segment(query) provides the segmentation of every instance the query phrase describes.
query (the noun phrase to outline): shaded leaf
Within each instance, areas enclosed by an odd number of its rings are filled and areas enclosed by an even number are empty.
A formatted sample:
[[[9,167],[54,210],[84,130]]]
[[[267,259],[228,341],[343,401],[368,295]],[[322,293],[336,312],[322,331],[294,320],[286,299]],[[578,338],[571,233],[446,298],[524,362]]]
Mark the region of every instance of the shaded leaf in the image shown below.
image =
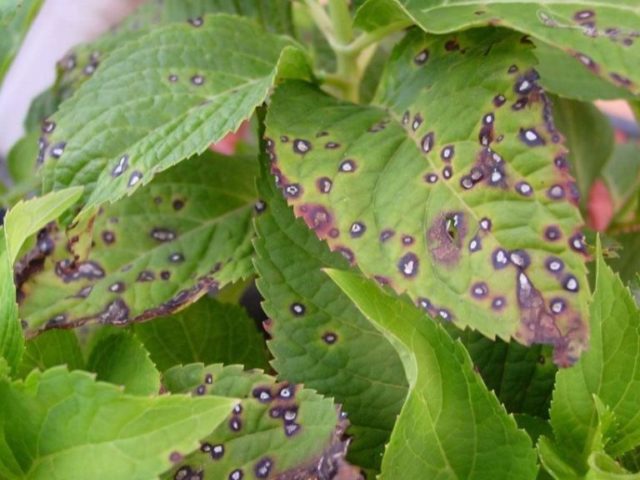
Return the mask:
[[[43,169],[43,189],[47,191],[69,185],[82,184],[87,188],[86,200],[89,206],[96,206],[107,200],[114,201],[151,180],[155,174],[205,149],[239,127],[264,100],[278,76],[306,76],[307,70],[304,54],[290,40],[266,32],[252,21],[228,15],[211,15],[194,22],[165,26],[128,42],[108,57],[90,81],[83,85],[43,127],[46,132],[40,157],[48,159]],[[234,56],[228,56],[228,45],[234,45]]]
[[[201,477],[226,479],[247,478],[331,478],[342,462],[347,445],[339,439],[344,427],[338,411],[331,401],[323,398],[314,392],[293,384],[277,381],[258,371],[243,372],[242,367],[214,365],[205,367],[201,364],[193,364],[183,367],[175,367],[165,373],[165,384],[171,392],[192,392],[196,395],[215,395],[242,398],[241,403],[213,433],[202,440],[200,450],[186,457],[162,477],[169,479],[188,477],[187,473],[194,474],[200,473]]]
[[[621,248],[617,252],[617,257],[608,259],[608,262],[611,267],[621,278],[626,284],[638,279],[640,272],[640,236],[637,231],[631,231],[627,233],[620,233],[615,235],[615,239],[619,244]]]
[[[633,143],[624,143],[616,145],[612,155],[605,166],[602,172],[602,176],[606,183],[613,200],[614,211],[621,217],[626,213],[627,207],[631,202],[640,200],[640,145]],[[624,222],[624,217],[619,219]]]
[[[269,368],[268,360],[264,339],[257,329],[254,320],[249,317],[244,309],[235,305],[221,303],[206,296],[190,307],[173,315],[156,319],[152,321],[136,325],[134,330],[137,337],[142,341],[149,352],[152,359],[160,370],[164,371],[176,365],[200,362],[207,364],[218,362],[225,364],[242,364],[247,368]]]
[[[583,64],[585,75],[596,75],[617,86],[628,90],[634,94],[640,93],[640,72],[636,67],[636,60],[640,54],[640,7],[636,0],[584,0],[580,2],[570,2],[566,0],[476,0],[451,2],[447,0],[369,0],[359,9],[355,24],[367,30],[372,30],[393,22],[410,21],[428,32],[442,34],[469,28],[489,25],[507,27],[528,35],[537,43],[543,43],[563,51],[567,56],[574,57]]]
[[[264,174],[258,188],[266,210],[255,219],[255,226],[258,236],[254,243],[257,254],[255,265],[259,275],[257,285],[264,299],[263,308],[271,320],[265,325],[272,338],[269,342],[269,348],[274,356],[273,366],[282,378],[302,383],[336,399],[347,413],[351,424],[348,433],[354,437],[348,455],[350,461],[369,470],[379,470],[381,456],[407,392],[407,385],[402,366],[396,352],[386,339],[364,317],[348,298],[320,269],[327,267],[347,268],[348,264],[339,254],[331,253],[300,220],[296,220],[291,210],[273,184]]]
[[[3,406],[3,415],[0,421],[0,474],[7,479],[89,478],[110,480],[125,479],[152,479],[170,466],[170,453],[177,451],[191,451],[197,448],[197,440],[206,436],[223,420],[236,402],[234,399],[210,396],[202,398],[174,395],[148,398],[123,394],[116,386],[94,381],[90,375],[81,371],[68,372],[60,367],[43,372],[34,372],[23,381],[0,383],[0,402]]]
[[[535,478],[537,471],[534,451],[531,447],[531,441],[525,432],[518,429],[515,420],[509,416],[493,394],[487,390],[479,376],[474,372],[471,360],[462,345],[452,339],[437,323],[424,320],[422,312],[407,302],[384,292],[372,282],[356,274],[335,270],[327,270],[330,276],[394,345],[402,360],[410,387],[409,394],[395,426],[382,463],[382,478],[463,478],[468,479]]]
[[[13,182],[17,183],[27,181],[33,178],[37,172],[35,171],[38,146],[38,132],[32,132],[24,136],[13,145],[7,156],[7,168]]]
[[[31,24],[38,12],[44,0],[4,0],[0,5],[0,31],[3,33],[0,36],[0,86]]]
[[[130,333],[125,331],[113,331],[99,339],[93,347],[88,360],[86,369],[97,374],[97,380],[104,381],[123,386],[126,393],[140,395],[152,395],[160,392],[160,373],[149,357],[149,353],[138,339]]]
[[[21,364],[16,374],[20,378],[26,377],[32,370],[37,369],[43,371],[55,366],[66,365],[68,370],[75,370],[84,368],[85,363],[78,339],[74,331],[70,330],[50,330],[37,337],[30,340],[25,343],[25,349]]]
[[[225,157],[209,152],[193,158],[162,174],[152,183],[132,196],[104,209],[95,220],[92,230],[80,233],[80,239],[71,238],[68,245],[62,232],[50,229],[41,233],[46,252],[39,245],[23,259],[19,278],[21,314],[27,324],[29,335],[44,328],[63,326],[78,326],[90,321],[118,325],[170,314],[192,303],[212,288],[219,288],[251,274],[251,219],[255,197],[252,173],[255,169],[255,160],[242,157]],[[95,244],[86,260],[76,261],[68,251],[75,242],[86,239]]]
[[[380,107],[353,105],[336,100],[301,82],[288,82],[276,90],[266,119],[273,173],[297,215],[336,251],[340,251],[368,275],[400,292],[406,291],[431,314],[503,339],[513,338],[526,345],[541,343],[555,345],[555,361],[562,366],[572,363],[586,346],[588,335],[584,320],[588,293],[580,215],[571,193],[575,187],[566,167],[566,151],[552,121],[550,103],[536,83],[530,47],[519,42],[519,35],[499,30],[476,30],[458,35],[454,45],[449,37],[431,37],[414,30],[393,52],[378,98]],[[309,115],[309,106],[314,105],[314,115]]]

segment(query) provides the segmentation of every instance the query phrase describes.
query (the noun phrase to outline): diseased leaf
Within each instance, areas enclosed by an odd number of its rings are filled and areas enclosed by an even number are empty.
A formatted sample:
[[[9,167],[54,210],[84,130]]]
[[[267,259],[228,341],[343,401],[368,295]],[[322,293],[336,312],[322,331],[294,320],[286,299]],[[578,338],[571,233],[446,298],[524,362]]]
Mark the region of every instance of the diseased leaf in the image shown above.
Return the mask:
[[[66,365],[68,370],[75,370],[84,368],[85,362],[81,348],[77,337],[73,330],[50,330],[37,337],[26,342],[23,358],[17,373],[18,378],[25,378],[32,370],[37,369],[43,371],[55,366]]]
[[[3,0],[0,4],[0,39],[0,86],[31,24],[38,12],[44,0]]]
[[[42,128],[46,133],[42,140],[40,159],[48,158],[43,170],[43,189],[47,191],[70,185],[83,184],[87,189],[85,199],[89,207],[118,199],[151,180],[154,175],[206,148],[240,126],[264,100],[278,77],[307,76],[307,67],[303,54],[290,39],[267,33],[252,21],[228,15],[210,15],[193,22],[166,26],[128,42],[108,57],[90,81],[86,82]],[[235,55],[228,55],[229,45],[233,45]]]
[[[221,422],[236,403],[235,399],[210,396],[202,398],[192,398],[180,395],[145,397],[126,395],[114,385],[94,381],[90,375],[81,371],[69,372],[58,366],[45,372],[33,372],[26,380],[10,383],[5,380],[0,383],[0,404],[4,407],[0,423],[0,475],[8,480],[27,478],[31,480],[88,478],[110,480],[129,480],[154,478],[169,467],[175,452],[189,452],[197,448],[197,441],[210,433]]]
[[[637,60],[640,55],[640,6],[636,0],[585,0],[578,2],[569,0],[369,0],[359,9],[355,24],[370,31],[390,23],[399,23],[410,21],[430,33],[445,34],[464,29],[490,25],[510,28],[528,35],[535,42],[549,45],[580,61],[584,68],[585,75],[597,75],[616,86],[624,88],[637,95],[640,91],[640,71],[637,67]]]
[[[100,338],[94,346],[87,362],[87,370],[97,374],[97,379],[123,386],[126,393],[138,395],[152,395],[160,392],[160,373],[156,368],[143,344],[134,336],[130,333],[125,331],[113,331]]]
[[[591,452],[603,448],[607,454],[617,457],[631,450],[640,443],[640,416],[637,408],[640,403],[640,312],[629,292],[618,277],[605,263],[598,244],[596,289],[591,307],[591,323],[592,339],[590,348],[573,368],[558,373],[551,409],[551,419],[556,445],[554,449],[562,455],[572,459],[575,470],[584,475],[588,469],[587,460]],[[609,411],[615,422],[615,428],[607,429],[599,419],[599,402]],[[594,395],[598,398],[598,402],[594,401]]]
[[[257,371],[243,372],[241,367],[214,365],[205,367],[201,364],[193,364],[183,367],[175,367],[165,373],[165,384],[171,392],[191,392],[195,395],[207,395],[229,396],[243,399],[224,422],[211,434],[201,441],[200,451],[193,453],[182,460],[161,478],[167,479],[200,477],[218,479],[271,478],[293,479],[320,478],[332,478],[342,463],[347,444],[340,439],[346,423],[330,400],[324,399],[313,391],[285,382],[277,382],[272,378]]]
[[[474,372],[471,360],[462,345],[451,338],[442,327],[432,321],[425,321],[422,312],[407,302],[386,293],[373,283],[356,274],[337,270],[327,270],[330,276],[394,345],[402,360],[410,387],[409,394],[396,423],[382,462],[382,478],[395,478],[534,479],[537,473],[536,459],[528,434],[518,429],[514,418],[509,416],[493,394],[487,390],[479,376]]]
[[[251,221],[255,195],[252,173],[255,169],[255,160],[242,157],[226,157],[209,152],[195,157],[162,174],[148,186],[132,196],[104,209],[95,220],[92,231],[80,232],[81,238],[71,238],[68,245],[63,234],[54,228],[41,232],[41,241],[22,261],[17,273],[21,311],[29,335],[50,327],[77,326],[90,321],[119,325],[170,314],[194,302],[212,288],[219,288],[251,274],[252,234]],[[95,244],[86,260],[76,261],[68,251],[76,241],[85,241],[87,236]]]
[[[164,371],[176,365],[200,362],[207,364],[218,362],[225,364],[242,364],[247,368],[269,368],[267,353],[263,337],[258,331],[254,322],[240,306],[220,303],[212,298],[205,296],[190,307],[173,315],[156,319],[150,322],[135,325],[135,334],[142,341],[149,352],[152,359],[160,370]]]
[[[298,217],[303,217],[316,234],[371,277],[409,295],[427,311],[461,327],[469,326],[490,337],[513,338],[526,345],[538,343],[555,345],[555,363],[569,366],[587,345],[586,304],[589,295],[584,261],[586,249],[581,231],[582,221],[572,193],[576,188],[567,170],[566,151],[551,118],[551,104],[537,84],[530,48],[515,34],[500,30],[474,30],[455,37],[432,37],[413,30],[393,53],[375,106],[358,106],[334,100],[303,82],[288,82],[276,90],[267,119],[267,133],[273,172]]]
[[[338,254],[331,252],[293,213],[271,181],[264,174],[259,186],[263,209],[254,222],[258,237],[254,242],[257,255],[255,265],[259,275],[257,285],[264,299],[263,308],[270,318],[266,327],[272,338],[269,342],[269,347],[275,358],[272,364],[281,377],[291,381],[303,383],[325,395],[334,397],[349,415],[350,425],[348,432],[353,438],[348,454],[349,461],[372,471],[379,471],[383,451],[407,392],[407,385],[402,365],[393,347],[364,317],[345,294],[322,272],[322,268],[347,268],[348,262]]]

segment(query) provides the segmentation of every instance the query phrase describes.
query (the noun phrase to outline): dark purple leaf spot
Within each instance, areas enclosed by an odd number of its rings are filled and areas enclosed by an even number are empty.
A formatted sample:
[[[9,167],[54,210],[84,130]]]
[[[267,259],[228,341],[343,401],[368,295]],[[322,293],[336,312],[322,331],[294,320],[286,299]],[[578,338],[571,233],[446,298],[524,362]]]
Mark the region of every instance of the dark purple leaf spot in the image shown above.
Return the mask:
[[[509,260],[508,254],[505,250],[501,248],[497,248],[492,255],[492,262],[495,269],[499,270],[504,268],[508,266]]]
[[[151,230],[150,235],[153,239],[159,242],[170,242],[176,238],[176,233],[169,229],[160,227],[156,227]]]
[[[445,50],[451,52],[455,51],[460,50],[460,46],[457,40],[456,39],[452,39],[445,42]]]
[[[339,171],[342,172],[346,173],[350,173],[355,171],[357,167],[356,162],[350,159],[349,159],[342,161],[339,166]]]
[[[525,182],[518,182],[515,187],[516,191],[521,195],[528,197],[532,195],[533,193],[533,189],[529,183]]]
[[[557,226],[553,225],[546,227],[544,234],[545,238],[550,241],[556,241],[560,239],[562,235],[560,230]]]
[[[319,192],[324,194],[328,194],[331,190],[332,186],[332,180],[327,177],[320,177],[316,182],[316,186]]]
[[[161,271],[160,276],[163,280],[169,280],[171,276],[171,272],[164,270],[165,271]]]
[[[242,421],[239,419],[241,418],[233,417],[229,420],[229,427],[232,431],[237,432],[241,430],[242,428]]]
[[[455,147],[452,145],[448,145],[442,149],[440,154],[441,158],[444,162],[450,162],[453,158],[455,154]]]
[[[422,138],[421,145],[422,151],[425,153],[429,153],[433,148],[435,141],[435,137],[433,132],[429,132]]]
[[[329,345],[333,345],[337,340],[337,336],[336,334],[331,332],[326,332],[322,337],[323,341],[327,344]]]
[[[418,112],[414,117],[413,121],[412,122],[412,130],[415,132],[420,126],[423,122],[423,118]]]
[[[127,305],[122,299],[118,298],[107,305],[105,309],[98,315],[99,322],[105,324],[122,325],[127,323],[129,316],[129,310]]]
[[[191,83],[196,86],[200,86],[203,85],[205,80],[203,76],[201,75],[195,75],[191,77]]]
[[[290,311],[296,316],[302,316],[306,312],[306,308],[303,304],[295,302],[290,305]]]
[[[423,178],[426,183],[433,184],[437,182],[439,177],[438,176],[437,174],[433,173],[428,173],[430,174],[425,174]]]
[[[447,180],[451,178],[453,174],[453,172],[451,166],[448,165],[443,168],[442,173],[443,178]]]
[[[578,281],[575,276],[571,275],[567,275],[564,280],[563,282],[563,286],[567,291],[572,292],[578,292],[579,290],[579,285]]]
[[[176,83],[178,80],[179,79],[177,75],[175,74],[170,74],[168,77],[169,82],[174,83]]]
[[[325,144],[325,148],[328,149],[336,149],[340,147],[340,144],[339,144],[335,142],[329,142]]]
[[[481,219],[479,223],[480,227],[483,231],[491,231],[492,224],[491,220],[485,217]]]
[[[408,246],[412,245],[413,244],[415,240],[413,236],[409,235],[403,235],[401,241],[403,245]]]
[[[499,94],[494,97],[493,102],[494,106],[499,107],[501,107],[506,101],[505,95]]]
[[[467,227],[463,212],[458,212],[442,213],[434,220],[427,233],[426,237],[428,250],[430,251],[435,262],[450,266],[456,264],[459,260],[460,254],[467,231]]]
[[[349,230],[349,233],[352,238],[358,238],[362,236],[366,231],[366,227],[364,223],[360,222],[353,222]]]
[[[564,188],[560,185],[553,185],[548,189],[547,193],[548,197],[555,200],[559,200],[564,198],[565,194]]]
[[[110,292],[117,293],[121,293],[125,291],[125,284],[122,282],[116,282],[112,284],[111,284],[108,289]]]
[[[492,308],[497,311],[501,310],[505,307],[506,303],[506,299],[502,296],[498,296],[493,299],[492,304]]]
[[[569,239],[569,244],[572,249],[577,252],[584,253],[586,252],[586,247],[584,241],[584,235],[580,233],[578,233],[574,235]]]
[[[270,458],[266,457],[257,462],[254,468],[254,471],[257,478],[267,478],[271,471],[274,462]]]
[[[110,245],[114,243],[115,241],[115,236],[114,232],[108,230],[104,230],[101,235],[102,239],[105,244]]]
[[[184,261],[185,259],[183,254],[179,252],[173,252],[168,258],[170,262],[175,263],[180,263]]]
[[[298,198],[302,193],[302,188],[299,184],[295,183],[294,184],[290,184],[285,186],[284,189],[285,196],[289,198]]]
[[[259,214],[264,212],[266,209],[266,204],[263,200],[259,200],[254,204],[254,208],[255,212]]]
[[[469,243],[469,251],[473,253],[481,250],[482,246],[480,237],[476,236],[474,237],[473,237]]]
[[[563,262],[560,258],[556,257],[549,257],[546,261],[545,263],[546,267],[549,271],[553,273],[557,273],[561,272],[564,268],[564,264]]]
[[[303,155],[310,151],[312,148],[312,146],[310,142],[306,140],[302,139],[294,139],[293,142],[293,151],[298,154]]]
[[[229,474],[228,479],[229,480],[242,480],[244,476],[243,470],[241,469],[235,469]]]
[[[419,66],[423,65],[428,61],[429,57],[429,50],[425,49],[420,52],[414,57],[414,63]]]
[[[528,146],[532,147],[541,146],[545,145],[546,142],[534,128],[530,128],[526,129],[521,128],[519,132],[519,136],[520,140]]]
[[[51,157],[57,159],[61,157],[63,153],[66,146],[66,142],[61,142],[51,147],[50,153]]]
[[[511,263],[520,268],[525,269],[529,267],[530,263],[530,257],[528,253],[523,250],[513,250],[509,256]]]
[[[139,171],[133,171],[128,182],[128,187],[132,187],[136,185],[142,178],[143,174]]]
[[[406,278],[414,278],[418,274],[419,268],[419,261],[417,256],[414,253],[410,252],[400,258],[397,265],[398,269],[402,275]]]
[[[54,131],[56,126],[55,122],[48,120],[44,120],[42,123],[41,127],[41,131],[46,134],[50,134]]]
[[[182,199],[175,199],[172,203],[174,210],[178,211],[182,209],[184,207],[185,203]]]
[[[256,399],[261,403],[268,403],[272,401],[272,396],[270,391],[269,388],[265,387],[257,387],[253,389],[252,394],[255,399]]]
[[[395,233],[394,231],[389,229],[386,229],[381,232],[379,237],[381,242],[385,242],[395,235]]]
[[[195,390],[195,394],[199,396],[201,396],[205,394],[206,393],[206,389],[205,385],[201,384],[202,385],[198,385],[198,386]]]
[[[473,284],[471,288],[471,294],[474,298],[481,299],[485,298],[489,293],[489,289],[487,284],[484,282],[478,282],[474,284]]]
[[[566,306],[565,301],[560,298],[555,298],[551,300],[550,304],[550,308],[551,312],[557,315],[562,313],[565,310]]]

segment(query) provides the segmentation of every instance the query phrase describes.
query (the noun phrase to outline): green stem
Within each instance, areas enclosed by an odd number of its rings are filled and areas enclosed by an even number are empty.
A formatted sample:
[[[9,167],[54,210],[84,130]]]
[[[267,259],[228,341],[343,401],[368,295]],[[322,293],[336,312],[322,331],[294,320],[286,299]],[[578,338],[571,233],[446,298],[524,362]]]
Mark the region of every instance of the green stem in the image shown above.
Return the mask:
[[[343,89],[344,97],[349,101],[357,102],[359,95],[359,78],[357,64],[357,53],[346,51],[335,47],[342,45],[348,45],[353,39],[352,21],[348,7],[347,0],[329,0],[329,12],[335,36],[332,44],[336,56],[337,64],[337,75],[347,80],[347,83]]]

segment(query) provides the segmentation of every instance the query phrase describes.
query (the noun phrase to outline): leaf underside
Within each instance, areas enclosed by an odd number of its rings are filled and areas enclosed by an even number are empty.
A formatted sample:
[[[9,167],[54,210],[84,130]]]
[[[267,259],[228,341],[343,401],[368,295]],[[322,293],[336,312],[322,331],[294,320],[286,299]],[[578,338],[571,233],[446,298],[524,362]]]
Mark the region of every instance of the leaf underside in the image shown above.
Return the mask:
[[[240,406],[229,412],[228,418],[210,435],[202,439],[200,449],[181,460],[161,478],[172,479],[202,478],[223,479],[271,478],[290,479],[317,478],[330,478],[342,461],[347,444],[339,439],[347,422],[341,418],[339,411],[330,400],[323,398],[314,392],[288,382],[276,382],[274,378],[255,370],[244,372],[240,366],[231,366],[192,364],[171,369],[165,373],[165,384],[172,393],[191,393],[196,396],[205,395],[227,396],[241,399]]]
[[[391,58],[375,106],[358,106],[338,101],[301,82],[287,82],[276,90],[267,118],[267,141],[274,175],[297,216],[302,217],[314,232],[368,275],[400,292],[406,292],[430,314],[479,330],[487,336],[512,337],[526,345],[539,343],[555,345],[555,361],[560,365],[573,364],[587,344],[586,305],[589,294],[586,278],[585,249],[574,183],[568,171],[562,137],[553,124],[550,102],[537,84],[530,46],[520,42],[520,35],[500,30],[475,30],[450,37],[432,37],[414,30],[398,45]]]
[[[193,158],[160,175],[149,185],[132,196],[105,208],[96,218],[92,230],[79,233],[82,241],[87,235],[93,244],[87,260],[76,260],[68,251],[76,240],[73,236],[68,243],[63,233],[52,226],[40,232],[37,244],[19,263],[17,271],[21,317],[29,336],[45,328],[78,326],[90,321],[120,325],[167,315],[192,303],[212,288],[218,288],[247,276],[251,273],[252,233],[251,221],[255,196],[252,173],[255,169],[255,160],[243,157],[225,157],[209,152]]]

